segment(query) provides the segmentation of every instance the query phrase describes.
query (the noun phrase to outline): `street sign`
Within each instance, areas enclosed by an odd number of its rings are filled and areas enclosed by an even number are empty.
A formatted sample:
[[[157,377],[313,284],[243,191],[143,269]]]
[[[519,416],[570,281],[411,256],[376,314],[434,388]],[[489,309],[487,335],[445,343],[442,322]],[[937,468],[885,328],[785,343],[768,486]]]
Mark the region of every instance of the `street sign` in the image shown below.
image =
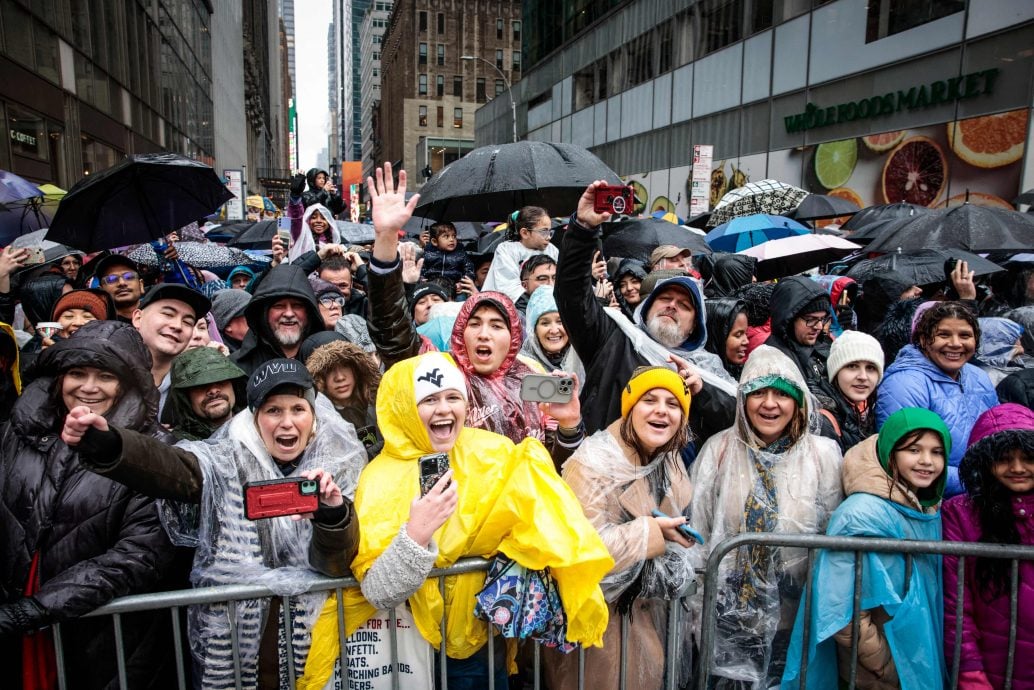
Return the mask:
[[[713,145],[693,145],[693,162],[691,174],[691,184],[689,204],[689,212],[690,218],[710,211],[710,180],[713,156]]]
[[[227,201],[225,205],[227,221],[244,221],[243,176],[242,170],[236,169],[223,169],[223,176],[224,183],[228,189],[235,197]]]

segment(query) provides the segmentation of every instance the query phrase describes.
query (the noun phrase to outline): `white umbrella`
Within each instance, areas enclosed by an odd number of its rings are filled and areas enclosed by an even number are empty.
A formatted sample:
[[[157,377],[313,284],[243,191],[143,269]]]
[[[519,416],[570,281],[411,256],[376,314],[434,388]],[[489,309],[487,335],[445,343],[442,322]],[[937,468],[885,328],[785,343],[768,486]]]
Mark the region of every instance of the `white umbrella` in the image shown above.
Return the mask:
[[[859,245],[839,237],[828,235],[804,234],[768,241],[738,252],[759,259],[755,274],[760,281],[796,274],[817,266],[835,261],[861,248]]]

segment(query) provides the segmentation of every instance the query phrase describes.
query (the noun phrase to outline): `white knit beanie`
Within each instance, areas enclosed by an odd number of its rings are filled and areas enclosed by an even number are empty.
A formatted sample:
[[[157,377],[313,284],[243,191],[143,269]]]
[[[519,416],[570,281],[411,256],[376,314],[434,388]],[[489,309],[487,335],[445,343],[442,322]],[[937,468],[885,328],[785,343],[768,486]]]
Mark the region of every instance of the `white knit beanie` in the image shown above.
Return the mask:
[[[829,382],[833,382],[840,369],[852,362],[861,361],[869,362],[875,365],[878,371],[879,379],[882,379],[885,361],[884,353],[878,341],[873,337],[863,332],[847,330],[841,333],[832,343],[827,361],[827,373]]]

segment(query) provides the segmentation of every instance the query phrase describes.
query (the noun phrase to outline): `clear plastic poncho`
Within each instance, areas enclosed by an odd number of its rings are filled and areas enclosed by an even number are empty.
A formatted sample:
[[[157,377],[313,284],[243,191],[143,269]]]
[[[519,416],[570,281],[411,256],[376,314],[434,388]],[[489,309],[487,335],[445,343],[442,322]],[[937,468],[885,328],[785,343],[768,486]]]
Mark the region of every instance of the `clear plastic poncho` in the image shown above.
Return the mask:
[[[841,454],[835,441],[816,435],[820,426],[818,407],[796,365],[779,350],[762,345],[752,352],[740,377],[735,425],[706,441],[690,472],[695,496],[691,509],[690,524],[705,537],[708,552],[726,539],[745,532],[823,534],[831,513],[842,502]],[[764,688],[779,685],[790,635],[806,575],[807,550],[745,546],[726,555],[718,570],[717,627],[713,650],[700,650],[713,655],[711,671],[716,676],[748,683],[751,687]],[[804,396],[804,404],[798,408],[798,423],[805,430],[794,443],[787,436],[767,448],[754,432],[746,416],[744,384],[773,373],[795,384]],[[698,616],[701,602],[697,596],[694,607]]]
[[[190,580],[195,587],[235,584],[263,584],[281,596],[291,595],[292,642],[295,669],[302,670],[308,653],[312,625],[326,598],[326,593],[302,594],[319,576],[309,568],[308,551],[312,533],[311,521],[282,517],[251,521],[244,517],[243,486],[247,482],[284,477],[264,447],[252,413],[244,409],[206,441],[183,441],[176,446],[196,456],[204,476],[199,529],[193,534],[176,522],[173,502],[163,502],[163,522],[175,544],[198,540]],[[353,498],[367,456],[352,427],[340,417],[326,397],[318,395],[314,436],[290,477],[319,467],[331,473],[346,497]],[[230,631],[230,608],[224,603],[191,606],[188,615],[191,651],[200,669],[196,679],[203,688],[234,688],[234,678]],[[237,601],[235,617],[244,687],[256,686],[259,646],[269,603],[265,600]],[[281,688],[287,690],[286,649],[281,630],[280,639]],[[282,627],[284,613],[281,607],[279,623]]]
[[[612,613],[603,650],[588,650],[586,667],[598,668],[607,664],[606,656],[616,660],[619,650],[610,646],[618,643],[622,613],[629,619],[629,633],[625,645],[629,661],[627,681],[632,688],[659,687],[663,672],[663,658],[667,627],[668,602],[685,594],[695,578],[694,568],[701,558],[699,545],[689,548],[664,540],[651,514],[654,508],[674,517],[687,514],[693,490],[678,453],[659,457],[646,466],[634,465],[624,454],[623,446],[608,429],[603,429],[585,440],[563,467],[563,477],[578,498],[587,517],[599,533],[616,564],[601,581],[601,588]],[[679,687],[689,679],[692,669],[692,619],[685,614],[679,619],[677,678]],[[563,680],[573,682],[576,677],[571,667]],[[566,665],[574,666],[575,659],[569,659]]]

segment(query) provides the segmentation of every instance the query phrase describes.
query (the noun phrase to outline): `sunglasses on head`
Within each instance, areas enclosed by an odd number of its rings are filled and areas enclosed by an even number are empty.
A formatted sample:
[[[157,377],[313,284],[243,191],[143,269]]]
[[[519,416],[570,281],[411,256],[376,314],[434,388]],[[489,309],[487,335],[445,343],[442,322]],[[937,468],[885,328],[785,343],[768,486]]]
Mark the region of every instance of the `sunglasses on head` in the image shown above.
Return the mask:
[[[139,278],[139,274],[132,271],[128,271],[121,273],[112,273],[105,276],[101,279],[102,282],[111,285],[117,283],[120,279],[127,283]]]

